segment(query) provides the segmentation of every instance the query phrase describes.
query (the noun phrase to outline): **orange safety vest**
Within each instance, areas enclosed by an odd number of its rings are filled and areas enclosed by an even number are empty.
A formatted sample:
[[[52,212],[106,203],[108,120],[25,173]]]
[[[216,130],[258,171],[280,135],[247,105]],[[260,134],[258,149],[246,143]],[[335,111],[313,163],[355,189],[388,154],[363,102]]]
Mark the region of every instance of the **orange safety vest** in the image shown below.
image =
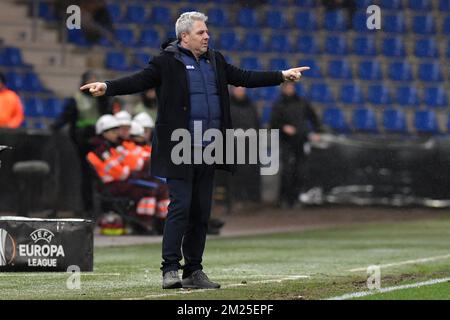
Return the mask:
[[[89,162],[93,165],[97,173],[104,183],[115,181],[121,181],[125,180],[129,177],[130,173],[130,168],[119,161],[120,155],[113,148],[104,154],[105,159],[103,159],[98,156],[92,151],[88,153],[87,158]]]
[[[132,141],[125,141],[115,149],[120,153],[119,161],[124,165],[128,166],[131,171],[140,171],[143,169],[145,160],[142,153],[143,151],[142,147],[138,146]]]
[[[24,119],[24,113],[22,104],[20,99],[18,95],[14,91],[7,89],[0,89],[0,127],[17,128],[21,125]]]

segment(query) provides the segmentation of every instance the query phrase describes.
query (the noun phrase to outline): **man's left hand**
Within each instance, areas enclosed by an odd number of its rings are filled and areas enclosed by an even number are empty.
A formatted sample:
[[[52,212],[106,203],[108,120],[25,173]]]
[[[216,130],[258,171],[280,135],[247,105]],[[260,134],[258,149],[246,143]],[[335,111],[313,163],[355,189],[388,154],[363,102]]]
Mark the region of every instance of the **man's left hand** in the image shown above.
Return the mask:
[[[311,69],[310,68],[305,66],[303,67],[292,68],[287,70],[282,71],[284,81],[296,82],[300,80],[301,75],[302,76],[301,72]]]

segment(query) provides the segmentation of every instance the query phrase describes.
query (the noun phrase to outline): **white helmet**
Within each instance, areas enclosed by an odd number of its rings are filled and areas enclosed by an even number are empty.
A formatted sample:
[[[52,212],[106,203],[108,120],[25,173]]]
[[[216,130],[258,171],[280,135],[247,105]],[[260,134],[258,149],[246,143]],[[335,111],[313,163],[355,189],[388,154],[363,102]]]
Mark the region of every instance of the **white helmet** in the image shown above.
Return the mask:
[[[127,111],[123,110],[114,115],[118,120],[120,124],[120,126],[131,126],[131,116]]]
[[[135,136],[144,137],[144,128],[142,125],[135,121],[132,121],[131,124],[130,134],[131,136]]]
[[[96,134],[100,134],[106,131],[115,128],[119,128],[120,124],[117,118],[111,114],[107,114],[102,116],[97,120],[96,125]]]
[[[153,128],[155,125],[153,120],[151,116],[145,112],[140,112],[134,117],[133,121],[135,121],[145,128]]]

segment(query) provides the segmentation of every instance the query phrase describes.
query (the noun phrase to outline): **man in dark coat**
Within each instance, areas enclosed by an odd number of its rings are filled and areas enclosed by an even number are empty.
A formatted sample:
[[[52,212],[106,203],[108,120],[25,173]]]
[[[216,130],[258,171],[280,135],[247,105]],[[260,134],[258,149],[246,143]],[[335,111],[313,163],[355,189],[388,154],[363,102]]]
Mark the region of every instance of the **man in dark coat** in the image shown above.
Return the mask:
[[[131,94],[144,91],[149,88],[156,88],[158,100],[158,112],[152,144],[152,175],[166,178],[170,192],[170,203],[164,231],[162,255],[163,288],[220,288],[219,284],[210,281],[202,269],[202,260],[212,199],[214,168],[231,169],[230,165],[222,164],[209,165],[204,162],[197,164],[186,163],[176,164],[171,157],[172,149],[180,142],[171,140],[173,131],[188,130],[192,135],[195,124],[201,122],[203,130],[212,129],[220,130],[225,138],[225,129],[232,129],[228,88],[228,84],[247,87],[274,86],[286,81],[299,81],[302,71],[310,68],[304,67],[272,72],[257,72],[242,70],[227,63],[220,52],[208,49],[209,34],[206,24],[207,16],[198,12],[186,12],[179,17],[175,25],[177,40],[163,44],[161,54],[153,59],[145,69],[133,75],[116,80],[87,84],[79,89],[89,89],[94,96]],[[211,141],[202,141],[198,144],[191,144],[192,148],[203,150]],[[182,281],[178,275],[178,269],[183,269]],[[181,267],[180,262],[184,258],[185,265]]]
[[[282,85],[281,97],[275,103],[272,111],[271,120],[271,129],[280,129],[281,179],[280,183],[279,206],[292,208],[297,202],[302,186],[304,171],[304,163],[306,158],[305,149],[305,145],[310,139],[317,141],[321,138],[315,133],[322,131],[319,120],[310,103],[307,99],[300,97],[296,94],[294,84],[290,83],[286,83]]]

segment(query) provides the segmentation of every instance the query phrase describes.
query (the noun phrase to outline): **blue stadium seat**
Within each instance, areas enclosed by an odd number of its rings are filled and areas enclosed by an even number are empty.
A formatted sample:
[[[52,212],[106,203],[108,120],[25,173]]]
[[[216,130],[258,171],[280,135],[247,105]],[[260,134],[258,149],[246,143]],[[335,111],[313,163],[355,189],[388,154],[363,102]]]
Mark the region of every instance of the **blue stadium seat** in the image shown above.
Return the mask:
[[[314,31],[318,29],[317,17],[316,16],[314,12],[310,11],[302,11],[300,12],[296,12],[294,18],[294,24],[297,29],[304,31]]]
[[[377,54],[376,49],[375,42],[373,36],[358,36],[360,37],[355,37],[353,41],[353,52],[358,55],[365,56],[373,56]]]
[[[257,89],[258,94],[258,98],[266,102],[271,102],[275,101],[278,97],[279,93],[279,87],[275,86],[272,86],[268,87],[262,87]]]
[[[32,97],[25,100],[25,104],[24,108],[25,108],[24,112],[26,117],[40,117],[44,115],[44,103],[42,99],[36,97]]]
[[[407,131],[407,125],[405,113],[403,111],[395,109],[388,109],[383,111],[383,126],[385,130],[385,131],[395,133],[406,133]]]
[[[396,13],[398,14],[385,15],[383,18],[382,30],[386,32],[401,33],[405,32],[406,30],[405,18],[403,14],[401,13]]]
[[[450,132],[450,115],[449,113],[447,120],[447,132]]]
[[[450,41],[448,41],[447,44],[446,57],[449,58],[450,58]]]
[[[135,39],[133,29],[123,28],[122,29],[118,29],[115,31],[116,39],[122,43],[124,45],[128,47],[133,47],[136,45],[136,41]]]
[[[57,18],[54,13],[52,8],[48,2],[39,1],[38,10],[38,15],[41,19],[42,18],[47,21],[55,21],[58,19]]]
[[[296,83],[295,84],[295,90],[297,95],[303,97],[307,95],[307,92],[305,87],[302,83],[298,82]]]
[[[317,1],[315,0],[294,0],[294,4],[297,6],[303,7],[306,8],[312,8],[316,6],[317,5]]]
[[[123,71],[129,70],[124,53],[120,52],[108,52],[106,56],[105,67],[109,69]]]
[[[56,119],[62,111],[63,107],[63,105],[62,100],[52,97],[54,98],[48,98],[45,102],[43,112],[43,116],[47,118],[54,119]]]
[[[24,78],[21,74],[14,72],[7,72],[5,75],[7,87],[14,91],[19,91],[24,90]]]
[[[347,45],[345,36],[341,35],[343,36],[328,36],[325,41],[325,53],[329,54],[340,55],[345,55],[347,52]]]
[[[443,11],[450,12],[450,1],[446,0],[440,0],[439,7],[439,11]]]
[[[374,60],[376,61],[363,61],[359,63],[359,67],[358,72],[359,78],[365,80],[381,80],[382,78],[382,72],[381,65],[378,61]]]
[[[443,86],[440,86],[436,87],[426,87],[423,91],[423,103],[428,107],[448,107],[448,102],[447,95],[446,91]]]
[[[254,28],[259,27],[257,14],[255,10],[250,8],[243,8],[238,11],[237,16],[237,21],[239,26],[246,28]]]
[[[420,104],[419,94],[417,88],[416,88],[412,86],[402,86],[397,88],[396,93],[396,103],[402,106],[407,107],[418,107]]]
[[[134,60],[133,67],[138,68],[142,68],[147,66],[152,57],[151,55],[143,52],[138,52],[134,54]]]
[[[82,30],[80,29],[75,29],[71,30],[68,30],[67,35],[67,41],[71,43],[73,43],[79,46],[90,46],[90,44],[86,39]]]
[[[358,8],[362,8],[365,9],[370,5],[371,5],[373,1],[367,0],[356,0],[356,4]]]
[[[265,26],[266,26],[273,29],[282,29],[288,27],[288,24],[286,18],[283,13],[283,12],[276,10],[270,10],[266,12],[265,21]]]
[[[9,67],[10,66],[14,66],[18,67],[20,66],[24,66],[23,60],[22,59],[22,55],[20,49],[13,47],[5,47],[4,50],[5,59]]]
[[[434,19],[432,14],[429,14],[425,15],[418,15],[413,17],[412,28],[415,34],[434,34],[436,31],[436,27]]]
[[[422,39],[416,40],[414,54],[418,57],[427,57],[431,58],[438,57],[439,53],[438,51],[438,47],[435,39],[433,38],[425,38],[427,39]]]
[[[316,54],[321,52],[320,48],[317,42],[317,40],[315,36],[305,35],[301,35],[297,37],[296,46],[296,50],[298,53],[305,54]]]
[[[409,0],[409,8],[415,10],[422,11],[426,11],[432,9],[432,5],[430,0]]]
[[[234,51],[239,49],[239,41],[237,35],[234,31],[228,31],[230,32],[225,32],[220,34],[218,42],[219,49],[228,50]]]
[[[24,83],[23,90],[31,92],[41,92],[45,91],[45,90],[38,76],[33,72],[29,72],[25,74],[24,79]]]
[[[391,57],[404,57],[406,52],[405,51],[405,46],[402,38],[400,37],[392,37],[390,38],[385,38],[383,41],[382,51],[383,55],[385,55]]]
[[[297,65],[300,66],[309,66],[310,68],[311,69],[305,72],[307,72],[307,76],[313,78],[321,78],[323,77],[323,73],[319,65],[320,64],[317,64],[315,60],[309,59],[300,59]]]
[[[245,57],[241,59],[241,66],[243,69],[252,70],[263,70],[262,65],[260,61],[257,57]]]
[[[268,50],[270,51],[284,53],[291,52],[291,45],[287,36],[288,35],[282,34],[276,34],[269,38],[268,43]]]
[[[450,16],[447,16],[444,21],[442,25],[442,30],[441,30],[443,34],[448,35],[450,35]],[[450,1],[449,2],[450,4]]]
[[[423,81],[427,82],[434,81],[441,81],[443,80],[443,76],[441,70],[440,64],[437,62],[434,62],[430,63],[424,63],[419,65],[418,72],[418,78]]]
[[[161,43],[161,40],[159,34],[156,30],[152,29],[144,29],[141,33],[138,43],[138,46],[144,47],[159,48]]]
[[[152,11],[151,18],[151,22],[155,24],[159,24],[166,25],[168,21],[171,21],[170,11],[167,7],[155,6]]]
[[[384,9],[390,9],[388,10],[397,9],[402,9],[402,0],[381,0],[380,7]]]
[[[437,117],[434,111],[430,110],[420,110],[415,112],[414,119],[414,126],[418,133],[434,134],[438,134],[440,132]]]
[[[113,22],[117,22],[121,20],[122,18],[122,14],[120,5],[116,3],[111,3],[107,5],[107,9],[111,18],[111,19]]]
[[[334,11],[329,11],[325,13],[324,22],[324,28],[329,31],[343,31],[347,29],[346,20],[347,22],[346,17],[343,11],[341,10],[338,10]]]
[[[343,133],[347,133],[351,131],[350,130],[349,126],[341,109],[336,107],[329,107],[323,111],[322,121],[324,125],[328,126],[332,129],[337,132]]]
[[[391,80],[402,81],[408,81],[412,80],[412,71],[411,66],[408,62],[404,61],[400,61],[402,62],[392,62],[389,66],[388,70],[389,77]]]
[[[269,62],[269,69],[272,70],[285,70],[290,68],[290,66],[287,60],[283,58],[271,58]]]
[[[374,85],[370,85],[368,88],[367,98],[368,102],[369,102],[376,105],[387,105],[391,104],[391,94],[388,86],[387,86],[383,84],[376,84]]]
[[[242,39],[240,48],[244,50],[255,52],[260,52],[265,50],[264,45],[263,37],[260,33],[256,33],[252,32],[250,33],[246,33],[243,39]]]
[[[347,79],[351,79],[352,77],[352,73],[350,67],[350,66],[347,60],[330,60],[328,64],[328,75],[332,78]]]
[[[124,20],[125,22],[130,23],[136,23],[140,24],[145,23],[146,19],[146,11],[144,6],[139,4],[130,4],[132,5],[128,5]]]
[[[208,10],[207,14],[208,18],[208,24],[219,27],[226,27],[230,26],[229,20],[227,15],[223,8],[213,8],[209,10]]]
[[[310,88],[310,94],[309,92],[310,97],[313,102],[324,103],[332,103],[334,102],[334,98],[330,88],[329,87],[326,83],[313,83]]]
[[[378,130],[376,116],[373,110],[371,109],[361,107],[354,110],[352,116],[352,125],[355,130],[360,131],[371,133],[375,133],[379,131]]]
[[[341,86],[341,88],[340,101],[347,104],[356,104],[363,103],[363,96],[362,91],[359,85],[355,84],[345,84]]]
[[[373,31],[375,30],[369,30],[367,27],[367,15],[365,11],[359,11],[354,14],[352,22],[353,30],[359,32],[364,33]],[[366,6],[364,9],[365,9],[368,7]]]

